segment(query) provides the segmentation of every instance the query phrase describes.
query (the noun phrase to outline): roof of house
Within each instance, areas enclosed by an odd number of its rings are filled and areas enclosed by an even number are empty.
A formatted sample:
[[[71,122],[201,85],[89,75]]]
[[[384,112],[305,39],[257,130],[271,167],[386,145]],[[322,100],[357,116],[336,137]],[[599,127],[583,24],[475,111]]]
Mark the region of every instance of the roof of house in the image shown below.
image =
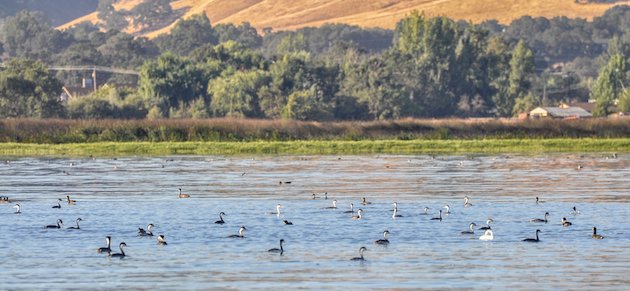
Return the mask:
[[[544,110],[548,113],[548,115],[555,117],[592,117],[592,114],[582,108],[578,107],[569,107],[565,108],[553,107],[538,107]]]

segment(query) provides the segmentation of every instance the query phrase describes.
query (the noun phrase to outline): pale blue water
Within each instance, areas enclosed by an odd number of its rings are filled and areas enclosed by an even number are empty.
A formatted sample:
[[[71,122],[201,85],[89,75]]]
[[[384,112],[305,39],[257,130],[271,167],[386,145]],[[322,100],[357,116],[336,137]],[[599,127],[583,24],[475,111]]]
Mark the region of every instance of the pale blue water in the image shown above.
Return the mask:
[[[582,156],[575,155],[471,157],[451,156],[433,158],[426,156],[359,156],[197,157],[92,159],[58,158],[54,159],[18,158],[0,165],[0,194],[20,201],[22,214],[14,215],[13,203],[0,204],[0,289],[99,289],[130,288],[167,290],[226,288],[249,289],[447,288],[502,289],[624,289],[630,286],[630,178],[630,155],[611,160],[597,154]],[[472,221],[482,227],[489,216],[494,219],[495,241],[479,242],[480,230],[473,236],[460,235]],[[118,253],[118,242],[127,242],[126,259],[112,259],[94,251],[104,245],[107,234],[113,237],[112,248]],[[137,229],[149,223],[156,224],[154,234],[164,234],[169,245],[158,247],[154,238],[137,237]],[[42,228],[61,217],[69,228],[77,217],[84,218],[80,230]],[[450,204],[453,213],[440,222],[430,220],[444,204]],[[352,220],[348,213],[350,201],[364,210],[364,220]],[[62,209],[51,209],[57,199],[67,195],[78,201],[76,205],[61,204]],[[285,255],[267,254],[266,249],[277,247],[279,238],[285,238]],[[373,244],[389,229],[391,245],[384,247]],[[540,243],[523,243],[521,239],[533,237],[537,227],[542,230]],[[529,223],[530,218],[542,218],[545,211],[552,213],[548,224]],[[248,228],[244,239],[225,238],[236,233],[242,224]],[[590,239],[593,225],[607,238],[600,241]],[[366,245],[365,262],[349,261]],[[401,218],[391,219],[393,201],[398,201]],[[227,213],[225,225],[214,225],[220,211]],[[278,202],[284,206],[282,216],[270,215]],[[178,200],[177,191],[180,187],[193,197]],[[564,229],[559,222],[565,216],[575,225]],[[463,208],[463,195],[469,195],[473,207]],[[321,196],[328,191],[329,199],[311,200],[312,192]],[[331,205],[332,199],[338,199],[339,210],[323,209]],[[432,208],[430,215],[420,215],[425,205]],[[360,205],[360,197],[366,197],[373,205]],[[539,206],[534,203],[536,195],[547,202]],[[574,205],[582,212],[578,215],[569,214]],[[295,225],[285,226],[282,219],[291,220]]]

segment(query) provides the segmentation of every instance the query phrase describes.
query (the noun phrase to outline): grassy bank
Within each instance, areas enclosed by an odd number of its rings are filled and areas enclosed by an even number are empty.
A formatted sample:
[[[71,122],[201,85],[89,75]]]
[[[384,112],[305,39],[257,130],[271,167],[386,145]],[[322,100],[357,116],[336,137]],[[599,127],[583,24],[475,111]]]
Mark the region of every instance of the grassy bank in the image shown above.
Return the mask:
[[[411,119],[388,121],[356,122],[305,122],[290,120],[212,119],[204,120],[43,120],[18,119],[14,120],[0,120],[0,142],[57,144],[62,143],[123,142],[224,142],[247,141],[287,141],[310,140],[350,141],[371,140],[393,140],[506,139],[593,138],[630,138],[630,119],[591,119],[564,121],[560,120],[533,120],[491,119],[483,120],[457,119],[435,120],[417,120]]]
[[[630,152],[630,138],[616,139],[588,139],[528,139],[524,140],[502,139],[472,140],[412,140],[408,141],[398,140],[324,141],[282,141],[278,142],[268,141],[244,142],[161,142],[157,143],[143,142],[115,142],[64,144],[42,144],[0,143],[0,156],[108,156],[135,155],[157,156],[170,155],[230,155],[253,154],[294,154],[299,155],[328,154],[344,155],[357,154],[475,154],[522,153],[526,154],[560,152]]]

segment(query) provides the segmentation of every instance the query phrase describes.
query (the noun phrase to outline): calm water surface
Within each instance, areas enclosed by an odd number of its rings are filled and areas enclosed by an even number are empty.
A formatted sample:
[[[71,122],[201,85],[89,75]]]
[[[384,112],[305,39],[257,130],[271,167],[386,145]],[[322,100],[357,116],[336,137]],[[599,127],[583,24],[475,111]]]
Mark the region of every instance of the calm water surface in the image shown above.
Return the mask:
[[[461,156],[350,156],[196,157],[93,159],[65,159],[19,158],[0,165],[0,194],[16,200],[22,205],[22,214],[14,215],[13,203],[0,204],[0,289],[111,289],[115,288],[188,289],[230,288],[245,289],[309,288],[344,289],[359,287],[375,288],[576,289],[623,289],[630,286],[630,155],[608,160],[604,155],[508,156],[465,157]],[[478,240],[483,231],[477,230],[474,236],[460,234],[472,221],[482,226],[489,217],[494,219],[495,240],[489,243]],[[112,248],[117,252],[119,242],[126,241],[126,259],[113,259],[94,251],[104,245],[107,234],[113,237]],[[158,246],[154,238],[137,237],[137,229],[150,223],[157,225],[153,233],[165,235],[169,245]],[[80,230],[42,228],[61,218],[69,228],[79,216],[83,219]],[[452,213],[439,222],[430,220],[444,204],[450,204]],[[348,211],[351,203],[364,210],[364,220],[352,220]],[[51,209],[57,199],[67,195],[78,201],[76,205],[61,204],[62,209]],[[277,247],[279,238],[285,238],[285,255],[266,253],[267,249]],[[385,229],[390,231],[390,246],[374,245]],[[533,237],[536,229],[542,230],[540,243],[523,243],[521,239]],[[529,223],[530,218],[542,218],[546,211],[551,213],[548,224]],[[243,239],[226,238],[236,233],[242,224],[248,229]],[[593,225],[606,237],[603,241],[590,239]],[[349,261],[366,245],[365,262]],[[398,202],[401,218],[393,219],[391,210],[393,201]],[[213,224],[221,210],[227,214],[224,225]],[[177,199],[179,187],[191,195],[191,199]],[[559,223],[566,216],[574,225],[565,229]],[[474,206],[463,208],[464,195],[469,195]],[[278,202],[284,206],[279,217],[272,214]],[[330,199],[310,199],[313,192],[322,197],[325,191]],[[360,206],[360,197],[366,197],[373,204]],[[327,209],[334,198],[338,200],[338,209]],[[537,195],[547,202],[536,206],[534,202]],[[431,207],[430,215],[421,215],[425,206]],[[573,205],[582,213],[577,215],[569,213]],[[291,220],[295,225],[284,226],[283,219]]]

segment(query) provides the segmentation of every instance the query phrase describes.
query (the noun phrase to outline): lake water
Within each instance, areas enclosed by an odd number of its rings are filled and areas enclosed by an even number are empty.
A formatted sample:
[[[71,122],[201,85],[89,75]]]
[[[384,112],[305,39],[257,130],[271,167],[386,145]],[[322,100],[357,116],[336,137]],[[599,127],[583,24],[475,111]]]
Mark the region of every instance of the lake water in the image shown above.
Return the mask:
[[[0,194],[20,201],[22,214],[14,215],[13,203],[0,204],[0,289],[108,289],[119,288],[158,289],[202,289],[219,288],[256,289],[440,288],[509,289],[626,289],[630,283],[630,155],[607,159],[604,154],[580,155],[559,154],[542,156],[302,156],[123,158],[71,159],[14,158],[0,165]],[[493,218],[494,242],[479,241],[482,231],[477,230],[474,236],[460,234],[472,222],[483,227],[487,218]],[[127,242],[127,258],[117,259],[96,252],[108,235],[113,237],[112,248],[117,253],[119,241]],[[137,229],[155,223],[154,234],[164,234],[169,245],[157,246],[155,238],[137,237]],[[42,228],[61,218],[69,228],[79,216],[83,219],[80,230]],[[352,220],[348,211],[350,202],[364,210],[362,220]],[[440,222],[430,220],[447,203],[453,212]],[[285,241],[283,255],[267,253],[282,237]],[[386,228],[390,233],[388,247],[374,244]],[[62,202],[60,210],[50,208],[67,195],[77,200],[76,206]],[[367,247],[364,262],[351,261],[361,246]],[[540,243],[524,243],[521,239],[534,237],[536,228],[541,230]],[[530,223],[530,218],[542,218],[546,211],[550,212],[550,223]],[[245,239],[226,238],[238,232],[240,225],[246,226]],[[592,226],[605,236],[605,240],[591,240]],[[227,214],[224,225],[213,224],[221,210]],[[393,220],[391,211],[394,200],[402,217]],[[190,199],[177,199],[178,188],[191,195]],[[470,196],[473,207],[463,208],[463,196]],[[281,216],[270,214],[278,203],[283,205]],[[574,224],[566,228],[560,225],[563,216]],[[338,209],[327,209],[334,199],[338,200]],[[422,215],[423,207],[431,207],[430,215]],[[374,203],[360,205],[361,196]],[[582,212],[577,215],[570,214],[573,206]],[[547,203],[536,205],[536,195]],[[283,219],[291,220],[294,225],[284,225]],[[314,192],[322,199],[311,199]]]

